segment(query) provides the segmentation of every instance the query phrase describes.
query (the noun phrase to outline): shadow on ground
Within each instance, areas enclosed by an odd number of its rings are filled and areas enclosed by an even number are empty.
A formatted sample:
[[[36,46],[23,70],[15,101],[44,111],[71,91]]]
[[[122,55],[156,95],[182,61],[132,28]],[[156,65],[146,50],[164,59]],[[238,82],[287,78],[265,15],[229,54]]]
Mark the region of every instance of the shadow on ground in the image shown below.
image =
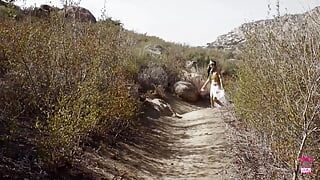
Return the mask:
[[[111,146],[107,146],[102,143],[96,148],[88,147],[81,161],[79,161],[79,168],[85,168],[88,175],[78,174],[74,174],[75,179],[85,179],[90,176],[96,179],[192,179],[196,178],[205,179],[210,179],[218,177],[224,177],[226,167],[231,159],[226,153],[229,146],[225,138],[225,124],[221,117],[222,111],[217,109],[213,110],[207,108],[209,103],[204,101],[197,104],[190,104],[182,101],[174,97],[170,97],[166,100],[173,107],[175,111],[182,115],[182,119],[164,116],[159,118],[149,111],[141,119],[138,124],[139,130],[134,131],[134,133],[124,141]]]

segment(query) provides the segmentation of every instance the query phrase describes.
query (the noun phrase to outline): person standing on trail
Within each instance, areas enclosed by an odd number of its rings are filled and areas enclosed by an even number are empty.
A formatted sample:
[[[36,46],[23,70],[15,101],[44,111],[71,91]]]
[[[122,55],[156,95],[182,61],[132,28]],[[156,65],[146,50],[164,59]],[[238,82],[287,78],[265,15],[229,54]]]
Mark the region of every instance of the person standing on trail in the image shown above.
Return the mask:
[[[218,99],[224,96],[224,92],[223,89],[221,76],[217,69],[217,65],[216,61],[214,61],[210,60],[207,71],[208,74],[206,82],[205,82],[200,91],[205,91],[205,88],[209,82],[211,83],[210,92],[210,100],[211,108],[214,108],[214,103],[216,102],[218,105],[223,106],[224,106],[222,102],[219,100]]]

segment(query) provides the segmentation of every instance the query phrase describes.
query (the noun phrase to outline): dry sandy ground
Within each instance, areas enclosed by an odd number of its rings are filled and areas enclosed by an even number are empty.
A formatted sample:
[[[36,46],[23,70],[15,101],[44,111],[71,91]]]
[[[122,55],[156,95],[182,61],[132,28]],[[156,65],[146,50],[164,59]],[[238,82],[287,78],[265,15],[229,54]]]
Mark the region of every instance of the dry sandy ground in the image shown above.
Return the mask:
[[[171,125],[176,126],[176,130],[174,133],[181,138],[175,140],[171,147],[176,153],[171,157],[167,159],[162,159],[161,161],[164,165],[164,170],[160,177],[164,179],[185,179],[183,180],[192,179],[230,179],[229,173],[231,174],[229,167],[232,159],[231,155],[228,154],[228,150],[230,146],[226,137],[226,125],[222,118],[223,116],[221,109],[202,109],[183,114],[183,119],[174,119]]]
[[[100,148],[104,150],[87,153],[86,158],[90,159],[90,163],[86,164],[87,167],[99,175],[96,179],[161,179],[202,180],[210,180],[231,179],[234,173],[231,169],[232,157],[230,149],[230,142],[227,137],[227,125],[224,118],[228,111],[226,108],[221,108],[213,109],[191,105],[180,101],[172,101],[171,104],[175,110],[182,114],[182,118],[162,117],[153,118],[151,117],[146,118],[144,124],[147,128],[131,141],[132,142],[119,144],[116,149]]]

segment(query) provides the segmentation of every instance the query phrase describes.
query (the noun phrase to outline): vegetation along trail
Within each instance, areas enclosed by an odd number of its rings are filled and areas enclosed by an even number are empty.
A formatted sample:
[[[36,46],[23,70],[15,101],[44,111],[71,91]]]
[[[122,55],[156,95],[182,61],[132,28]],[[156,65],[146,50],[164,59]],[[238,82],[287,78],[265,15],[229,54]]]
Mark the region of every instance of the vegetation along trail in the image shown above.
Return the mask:
[[[104,169],[117,168],[119,173],[118,178],[139,179],[231,179],[235,171],[231,168],[233,159],[230,149],[230,140],[228,137],[228,125],[226,121],[230,115],[230,110],[227,108],[217,108],[213,109],[194,106],[181,101],[174,101],[173,106],[181,115],[181,118],[177,117],[162,116],[154,118],[151,114],[146,120],[149,128],[136,143],[123,144],[117,154],[119,159],[110,158],[109,156],[99,157],[92,157],[92,154],[87,158],[97,162],[92,164],[92,169],[101,174],[101,177],[108,177],[112,178],[117,177],[104,171]],[[93,164],[104,164],[104,166],[97,167]]]

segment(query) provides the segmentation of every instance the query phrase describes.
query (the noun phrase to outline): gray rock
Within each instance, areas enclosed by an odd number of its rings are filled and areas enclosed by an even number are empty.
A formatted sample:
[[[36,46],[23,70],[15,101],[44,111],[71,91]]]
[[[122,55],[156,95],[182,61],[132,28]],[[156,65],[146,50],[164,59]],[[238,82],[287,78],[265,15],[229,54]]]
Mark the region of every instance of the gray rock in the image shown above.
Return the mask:
[[[156,99],[146,98],[144,102],[146,106],[145,109],[145,113],[146,113],[150,116],[156,118],[158,118],[162,116],[169,116],[173,117],[182,118],[182,115],[179,114],[175,112],[173,108],[172,108],[170,104],[161,99],[155,98]]]
[[[183,81],[179,81],[174,84],[174,90],[177,95],[184,100],[190,102],[195,102],[199,100],[199,94],[198,90],[195,85],[189,82]]]
[[[71,20],[75,20],[81,22],[88,22],[95,23],[96,21],[96,19],[92,13],[88,10],[84,8],[76,6],[68,6],[63,9],[59,11],[59,13],[64,15],[64,17]]]
[[[186,61],[185,68],[190,71],[194,73],[197,72],[198,72],[199,68],[198,67],[198,62],[197,61],[189,60],[190,61]]]
[[[210,43],[208,43],[208,47],[210,48],[225,49],[229,49],[236,45],[240,44],[244,42],[245,42],[245,37],[243,33],[240,29],[241,28],[237,28],[228,33],[224,35],[219,36],[214,42]]]
[[[158,44],[154,45],[148,45],[144,47],[145,50],[151,54],[156,55],[160,55],[164,53],[166,49],[162,46]]]
[[[154,99],[146,98],[146,103],[147,103],[162,116],[172,116],[174,115],[174,111],[173,113],[172,110],[169,104],[164,101],[164,100],[156,98],[157,99]]]
[[[206,77],[205,79],[202,74],[198,73],[192,73],[194,72],[188,73],[190,72],[183,71],[183,79],[188,82],[190,82],[197,88],[195,89],[200,89],[205,82],[206,81]]]
[[[246,42],[246,34],[253,32],[257,29],[269,28],[275,31],[280,28],[285,30],[289,32],[290,31],[298,30],[304,27],[305,23],[313,23],[319,20],[320,12],[320,7],[317,7],[303,14],[288,14],[278,17],[273,18],[275,19],[261,20],[249,23],[246,23],[235,29],[226,34],[220,36],[213,42],[207,44],[207,48],[225,49],[238,50],[239,47]]]
[[[40,8],[39,9],[46,12],[50,12],[56,10],[60,10],[57,8],[55,8],[49,5],[44,4],[40,5]]]

